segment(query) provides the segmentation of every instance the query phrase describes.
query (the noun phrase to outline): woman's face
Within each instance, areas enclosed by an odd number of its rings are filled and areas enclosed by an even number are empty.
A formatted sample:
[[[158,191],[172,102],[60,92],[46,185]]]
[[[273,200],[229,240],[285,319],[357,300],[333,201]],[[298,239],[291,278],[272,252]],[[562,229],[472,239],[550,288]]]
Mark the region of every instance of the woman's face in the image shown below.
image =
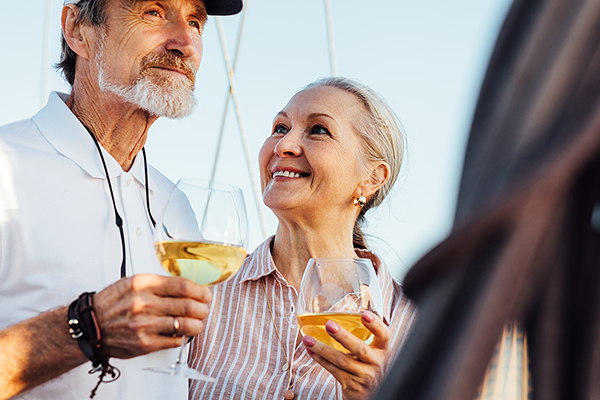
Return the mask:
[[[259,153],[259,163],[264,204],[281,216],[281,212],[298,212],[302,215],[312,217],[316,214],[325,213],[330,217],[340,217],[343,212],[354,215],[357,210],[352,203],[352,199],[362,194],[362,186],[366,173],[361,157],[362,153],[361,139],[352,127],[352,121],[365,112],[363,106],[354,95],[335,87],[322,86],[305,90],[296,94],[276,117],[273,123],[272,133],[265,141]]]

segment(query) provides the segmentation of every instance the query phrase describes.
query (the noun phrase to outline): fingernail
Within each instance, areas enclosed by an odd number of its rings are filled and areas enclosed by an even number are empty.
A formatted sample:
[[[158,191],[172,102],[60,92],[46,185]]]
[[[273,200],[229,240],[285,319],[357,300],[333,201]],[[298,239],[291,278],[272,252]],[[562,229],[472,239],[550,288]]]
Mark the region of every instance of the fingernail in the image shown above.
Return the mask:
[[[316,343],[316,339],[315,339],[311,336],[304,336],[302,340],[305,346],[308,347],[313,347]]]
[[[340,326],[336,323],[330,320],[331,321],[327,321],[326,326],[326,328],[327,332],[334,334],[338,332],[340,328]]]
[[[374,314],[368,311],[364,311],[362,314],[362,318],[365,322],[369,323],[373,322],[374,318],[375,318]]]

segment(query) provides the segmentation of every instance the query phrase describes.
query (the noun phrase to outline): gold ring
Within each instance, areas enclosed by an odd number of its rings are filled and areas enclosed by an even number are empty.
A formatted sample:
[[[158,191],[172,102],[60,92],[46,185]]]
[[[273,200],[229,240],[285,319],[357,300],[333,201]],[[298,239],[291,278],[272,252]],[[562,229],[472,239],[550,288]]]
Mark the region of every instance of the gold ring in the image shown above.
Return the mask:
[[[180,324],[177,318],[175,316],[173,320],[173,325],[174,331],[173,336],[176,336],[180,327]]]

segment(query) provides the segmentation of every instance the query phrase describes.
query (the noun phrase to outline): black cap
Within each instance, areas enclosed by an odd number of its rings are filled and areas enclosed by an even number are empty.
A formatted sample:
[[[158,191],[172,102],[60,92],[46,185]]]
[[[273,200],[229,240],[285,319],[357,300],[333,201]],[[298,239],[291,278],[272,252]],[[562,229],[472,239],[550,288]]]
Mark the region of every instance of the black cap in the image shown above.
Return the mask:
[[[242,10],[243,4],[242,0],[205,0],[205,4],[208,15],[233,15],[238,13]]]

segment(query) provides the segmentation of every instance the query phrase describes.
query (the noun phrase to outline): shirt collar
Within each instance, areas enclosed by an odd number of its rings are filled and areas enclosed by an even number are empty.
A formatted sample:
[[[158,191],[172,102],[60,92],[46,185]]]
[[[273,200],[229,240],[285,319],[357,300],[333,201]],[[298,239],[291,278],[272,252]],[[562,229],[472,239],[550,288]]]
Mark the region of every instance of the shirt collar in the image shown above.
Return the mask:
[[[274,263],[271,252],[271,246],[276,235],[272,235],[256,248],[253,259],[255,260],[255,264],[245,270],[242,277],[239,282],[243,282],[249,280],[257,280],[276,271],[278,272]],[[375,253],[367,249],[355,249],[358,256],[362,258],[370,259],[374,267],[376,274],[378,274],[382,261]]]
[[[86,128],[65,104],[70,95],[64,93],[52,92],[49,97],[47,105],[32,117],[33,121],[47,141],[54,147],[56,151],[74,162],[93,178],[106,179],[104,168],[94,142]],[[114,178],[124,173],[119,163],[100,145],[110,178]],[[137,154],[129,173],[144,186],[145,183],[143,160],[143,155]],[[153,179],[149,176],[148,187],[153,191],[158,192],[158,187]]]
[[[240,283],[251,281],[255,281],[265,276],[267,276],[275,272],[278,273],[273,260],[270,249],[275,236],[273,235],[266,240],[256,248],[253,255],[251,264],[239,273],[243,274],[240,277]]]
[[[260,279],[265,276],[271,275],[278,280],[285,284],[285,279],[276,268],[271,253],[271,246],[275,236],[273,235],[266,240],[256,248],[251,259],[251,263],[245,268],[239,272],[240,276],[239,284],[249,281],[255,281]],[[382,292],[382,299],[387,297],[383,291],[387,288],[393,288],[391,276],[384,263],[375,253],[370,250],[364,249],[354,249],[360,258],[366,258],[371,260],[375,269]],[[388,324],[391,319],[392,305],[392,301],[384,302],[382,313],[382,317]]]

